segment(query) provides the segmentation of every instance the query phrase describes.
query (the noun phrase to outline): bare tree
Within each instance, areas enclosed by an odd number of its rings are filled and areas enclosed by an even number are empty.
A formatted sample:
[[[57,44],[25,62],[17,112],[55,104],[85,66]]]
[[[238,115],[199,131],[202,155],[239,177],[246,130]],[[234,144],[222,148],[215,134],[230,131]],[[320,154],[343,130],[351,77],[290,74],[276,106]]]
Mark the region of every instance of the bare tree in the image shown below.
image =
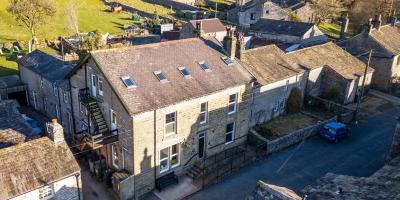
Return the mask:
[[[67,21],[67,25],[70,31],[77,35],[79,35],[79,26],[78,17],[77,4],[76,0],[70,0],[66,9]]]
[[[29,30],[32,37],[33,38],[36,36],[37,30],[41,25],[45,24],[49,17],[55,15],[56,11],[55,0],[10,0],[9,5],[7,8],[8,12],[15,16],[16,20],[21,23]]]
[[[329,19],[335,18],[341,15],[346,9],[346,4],[345,6],[346,1],[340,0],[312,0],[312,2],[313,6],[316,11],[317,24]]]

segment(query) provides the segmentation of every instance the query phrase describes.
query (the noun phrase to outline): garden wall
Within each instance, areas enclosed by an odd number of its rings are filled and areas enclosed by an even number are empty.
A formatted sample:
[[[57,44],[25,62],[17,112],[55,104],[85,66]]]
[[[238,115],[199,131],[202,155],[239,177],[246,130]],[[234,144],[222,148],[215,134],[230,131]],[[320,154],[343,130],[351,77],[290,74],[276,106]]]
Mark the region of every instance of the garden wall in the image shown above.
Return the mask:
[[[251,129],[248,138],[249,143],[254,145],[257,146],[261,146],[262,144],[266,144],[266,153],[269,154],[279,151],[298,143],[308,138],[317,134],[321,129],[323,125],[329,122],[338,120],[336,116],[331,119],[319,122],[311,126],[301,129],[295,131],[277,139],[273,140],[268,140],[263,137],[256,132],[255,130]]]

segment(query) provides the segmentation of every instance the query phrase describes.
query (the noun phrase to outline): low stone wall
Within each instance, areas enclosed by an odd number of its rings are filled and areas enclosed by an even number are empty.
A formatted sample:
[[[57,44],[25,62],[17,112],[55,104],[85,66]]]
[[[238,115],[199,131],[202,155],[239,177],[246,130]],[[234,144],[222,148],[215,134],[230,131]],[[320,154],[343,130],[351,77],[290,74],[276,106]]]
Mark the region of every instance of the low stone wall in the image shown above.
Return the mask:
[[[317,134],[321,129],[323,125],[329,122],[338,120],[336,116],[331,119],[319,122],[311,126],[298,130],[295,131],[277,139],[273,140],[268,140],[263,137],[260,135],[253,129],[250,130],[249,139],[249,143],[254,144],[257,146],[259,146],[266,143],[266,148],[267,154],[270,154],[284,149],[300,142],[308,138]]]

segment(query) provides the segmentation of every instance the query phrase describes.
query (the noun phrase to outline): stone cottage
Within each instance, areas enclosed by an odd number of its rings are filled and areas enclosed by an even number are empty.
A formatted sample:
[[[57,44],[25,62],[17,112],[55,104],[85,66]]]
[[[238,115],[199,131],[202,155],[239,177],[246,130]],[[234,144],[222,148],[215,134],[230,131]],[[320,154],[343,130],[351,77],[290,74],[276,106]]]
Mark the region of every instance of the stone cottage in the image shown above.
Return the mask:
[[[365,78],[365,86],[367,87],[371,84],[372,75],[374,71],[372,68],[368,68],[365,77],[364,76],[366,65],[362,62],[332,42],[330,42],[320,45],[318,45],[288,53],[286,55],[295,62],[308,71],[308,75],[307,94],[314,96],[320,96],[331,87],[336,87],[340,93],[339,98],[340,102],[346,104],[354,102],[356,98],[356,95],[359,95],[363,80]]]
[[[240,59],[244,66],[255,78],[255,82],[253,92],[253,100],[251,116],[251,125],[260,124],[280,115],[286,110],[286,102],[293,88],[298,88],[303,92],[305,89],[307,77],[302,69],[295,63],[287,58],[284,52],[274,45],[268,45],[270,46],[261,47],[248,50],[242,50],[240,53]]]
[[[14,124],[8,124],[8,128],[4,129],[4,123],[0,133],[0,199],[21,200],[41,200],[45,199],[66,200],[78,200],[83,199],[82,192],[80,172],[80,168],[64,139],[63,130],[62,126],[55,121],[47,128],[51,132],[52,140],[47,137],[33,138],[26,132],[33,132],[26,127],[26,122],[20,121]],[[13,114],[8,117],[18,117]],[[4,105],[0,105],[2,110]],[[0,122],[5,122],[3,118]]]
[[[287,20],[292,20],[293,16],[297,16],[300,21],[309,23],[314,22],[315,15],[315,11],[311,8],[310,3],[301,0],[242,0],[237,0],[236,6],[228,11],[228,21],[242,25],[248,25],[256,23],[258,20],[263,19]]]
[[[370,65],[375,71],[372,81],[372,87],[379,90],[388,91],[390,90],[394,79],[400,79],[400,24],[394,18],[390,24],[382,25],[382,21],[378,18],[370,21],[363,32],[350,39],[338,44],[351,54],[359,58],[365,63],[367,63],[369,50],[373,50]]]
[[[329,39],[316,25],[312,23],[308,23],[288,21],[277,20],[269,19],[260,19],[258,22],[252,25],[247,29],[245,31],[246,35],[250,35],[259,40],[265,40],[273,43],[296,44],[300,46],[309,46],[324,43]]]
[[[222,48],[217,44],[205,39],[193,38],[132,47],[94,51],[79,64],[74,69],[69,75],[71,86],[71,92],[76,129],[94,141],[94,145],[105,158],[109,167],[129,172],[132,181],[128,187],[129,191],[120,191],[121,199],[137,198],[153,189],[157,179],[173,172],[178,175],[182,174],[197,161],[226,149],[246,142],[251,102],[248,86],[251,80],[250,74],[238,63],[226,56]],[[117,139],[111,142],[105,139],[113,134]],[[96,118],[102,118],[100,125]],[[95,117],[87,118],[88,114]]]
[[[71,139],[74,131],[73,129],[71,103],[69,82],[65,77],[72,69],[73,67],[71,63],[66,63],[59,58],[39,50],[35,50],[17,61],[20,73],[21,81],[27,85],[28,89],[28,103],[36,110],[44,114],[49,118],[57,118],[64,128],[67,139]]]
[[[224,38],[227,34],[226,28],[218,18],[209,18],[211,19],[192,20],[184,25],[181,30],[180,33],[180,37],[181,39],[198,37],[199,35],[203,37],[212,37],[216,38],[219,42],[222,42]]]

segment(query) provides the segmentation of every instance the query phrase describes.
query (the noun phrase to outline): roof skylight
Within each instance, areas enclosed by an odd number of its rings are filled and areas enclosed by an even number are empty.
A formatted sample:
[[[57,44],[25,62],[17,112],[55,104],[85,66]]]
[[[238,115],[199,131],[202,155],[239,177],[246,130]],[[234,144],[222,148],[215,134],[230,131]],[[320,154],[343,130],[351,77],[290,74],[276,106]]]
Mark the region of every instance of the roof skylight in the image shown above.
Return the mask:
[[[184,67],[178,67],[178,69],[185,78],[191,78],[191,73]]]
[[[136,85],[132,78],[129,76],[124,76],[120,78],[122,79],[122,80],[125,85],[128,89],[136,87]]]
[[[234,61],[230,58],[226,56],[222,57],[222,59],[225,63],[226,65],[230,66],[234,64]]]
[[[210,69],[208,64],[204,61],[200,61],[199,64],[202,69],[207,72],[211,71],[211,69]]]
[[[167,78],[166,77],[162,71],[160,70],[158,71],[154,71],[154,73],[158,80],[162,83],[168,82]]]

